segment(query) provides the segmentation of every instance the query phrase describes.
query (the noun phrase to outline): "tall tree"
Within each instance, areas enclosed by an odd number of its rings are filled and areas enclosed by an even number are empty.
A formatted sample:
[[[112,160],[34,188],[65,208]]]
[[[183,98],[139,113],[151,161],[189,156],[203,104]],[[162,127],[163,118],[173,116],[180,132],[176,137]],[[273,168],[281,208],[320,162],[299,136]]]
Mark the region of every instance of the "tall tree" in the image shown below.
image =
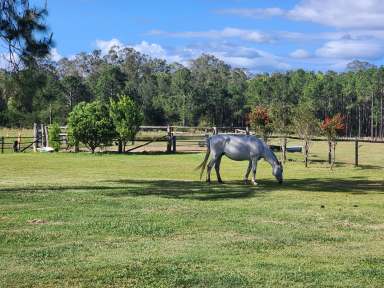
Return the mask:
[[[26,66],[30,66],[36,64],[36,60],[47,56],[53,44],[52,38],[52,34],[47,35],[47,26],[44,22],[48,12],[46,8],[42,8],[32,7],[28,0],[0,0],[0,39],[7,46],[8,60],[13,68],[18,68],[20,63]]]

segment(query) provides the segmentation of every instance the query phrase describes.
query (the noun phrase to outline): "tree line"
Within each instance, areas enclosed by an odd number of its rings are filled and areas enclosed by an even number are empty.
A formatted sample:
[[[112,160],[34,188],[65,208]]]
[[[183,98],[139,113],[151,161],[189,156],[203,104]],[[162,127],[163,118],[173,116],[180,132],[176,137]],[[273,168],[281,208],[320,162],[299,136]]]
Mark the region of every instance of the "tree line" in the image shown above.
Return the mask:
[[[233,68],[214,56],[204,54],[190,62],[188,67],[175,63],[170,64],[164,60],[151,58],[130,48],[113,47],[107,55],[102,55],[101,51],[96,50],[91,53],[81,53],[70,59],[64,58],[57,62],[44,59],[35,65],[16,71],[0,70],[0,126],[30,127],[32,122],[37,122],[66,124],[69,114],[78,103],[97,101],[108,103],[112,100],[118,100],[119,95],[128,95],[142,110],[144,124],[157,125],[167,124],[189,126],[247,126],[249,113],[256,105],[268,108],[281,125],[280,130],[288,130],[294,108],[304,103],[313,107],[313,112],[318,120],[340,113],[345,119],[345,136],[364,136],[383,137],[383,125],[384,67],[377,67],[356,61],[350,65],[349,71],[341,73],[330,71],[326,73],[300,70],[282,72],[257,74],[253,75],[242,69]]]

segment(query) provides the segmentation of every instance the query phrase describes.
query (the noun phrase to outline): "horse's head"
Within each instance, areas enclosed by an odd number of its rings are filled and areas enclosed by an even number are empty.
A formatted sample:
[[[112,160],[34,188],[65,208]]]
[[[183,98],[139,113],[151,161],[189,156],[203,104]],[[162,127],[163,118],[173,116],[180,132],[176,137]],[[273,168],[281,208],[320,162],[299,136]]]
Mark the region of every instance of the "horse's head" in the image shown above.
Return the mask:
[[[275,177],[279,183],[280,184],[284,183],[283,182],[283,167],[280,161],[278,161],[276,165],[273,166],[273,170],[272,173]]]

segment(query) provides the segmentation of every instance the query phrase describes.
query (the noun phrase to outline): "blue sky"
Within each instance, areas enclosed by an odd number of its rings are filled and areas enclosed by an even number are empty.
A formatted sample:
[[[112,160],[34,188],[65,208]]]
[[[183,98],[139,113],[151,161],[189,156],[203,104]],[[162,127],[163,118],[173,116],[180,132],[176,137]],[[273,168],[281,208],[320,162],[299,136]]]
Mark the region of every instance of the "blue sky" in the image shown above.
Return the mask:
[[[301,68],[308,70],[331,70],[343,71],[347,63],[355,59],[364,60],[379,65],[384,64],[384,2],[380,0],[287,0],[283,1],[245,0],[174,0],[150,1],[116,0],[112,1],[98,0],[48,0],[49,16],[47,20],[57,46],[52,53],[54,58],[69,57],[80,52],[89,52],[95,49],[101,49],[105,54],[112,45],[133,47],[143,53],[171,61],[177,61],[187,65],[189,60],[197,57],[202,53],[210,53],[234,66],[248,69],[253,72],[270,72]],[[33,0],[38,4],[44,0]]]

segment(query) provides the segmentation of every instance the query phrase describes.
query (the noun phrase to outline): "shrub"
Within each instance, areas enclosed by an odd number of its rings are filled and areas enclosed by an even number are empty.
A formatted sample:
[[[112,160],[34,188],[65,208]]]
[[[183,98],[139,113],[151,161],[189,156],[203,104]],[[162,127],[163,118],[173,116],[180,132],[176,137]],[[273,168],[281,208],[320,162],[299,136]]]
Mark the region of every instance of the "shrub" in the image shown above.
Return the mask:
[[[69,134],[73,138],[69,142],[76,143],[81,142],[90,148],[93,154],[97,147],[98,147],[102,144],[106,145],[110,143],[116,135],[115,128],[111,119],[109,116],[109,110],[107,106],[98,101],[88,103],[82,102],[77,105],[69,115],[68,122]]]
[[[122,146],[124,152],[127,141],[133,141],[139,129],[143,119],[143,116],[140,110],[133,100],[128,97],[123,95],[116,101],[112,99],[110,101],[110,115],[112,119],[113,123],[116,128],[117,136]],[[121,149],[118,150],[121,152]]]
[[[344,116],[343,116],[339,113],[332,117],[326,117],[325,119],[320,126],[321,129],[323,133],[327,138],[328,142],[328,161],[330,165],[331,163],[331,168],[334,166],[335,162],[335,154],[337,135],[342,132],[345,128],[344,121]],[[332,150],[333,152],[333,158],[332,155]]]
[[[59,124],[55,123],[53,123],[53,124],[49,126],[49,132],[48,130],[50,146],[54,148],[55,151],[59,151],[60,147],[60,132],[61,132]]]
[[[252,128],[255,130],[256,134],[258,134],[262,136],[265,141],[267,141],[268,136],[272,133],[272,127],[271,123],[268,109],[264,107],[260,106],[256,106],[248,115],[248,121]]]

